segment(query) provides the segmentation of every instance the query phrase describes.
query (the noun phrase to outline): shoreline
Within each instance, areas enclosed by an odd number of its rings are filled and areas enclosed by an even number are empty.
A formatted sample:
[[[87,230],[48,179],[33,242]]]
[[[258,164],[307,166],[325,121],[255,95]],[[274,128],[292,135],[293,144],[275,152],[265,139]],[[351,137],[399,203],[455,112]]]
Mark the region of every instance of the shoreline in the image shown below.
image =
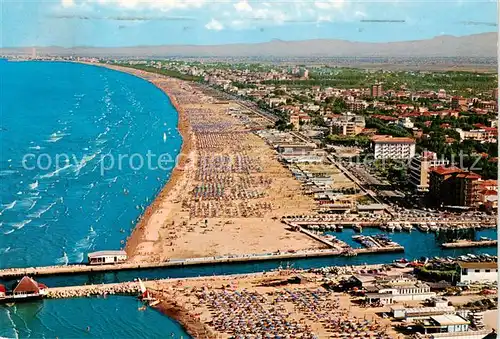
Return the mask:
[[[150,74],[165,79],[170,79],[170,78],[135,69],[111,65],[93,64],[88,65],[103,67],[135,76],[150,83],[163,92],[168,97],[170,102],[178,114],[177,130],[181,137],[182,141],[181,147],[176,159],[178,159],[168,179],[154,199],[147,207],[140,216],[131,233],[128,237],[124,248],[127,253],[129,262],[134,260],[134,258],[137,254],[138,247],[145,238],[147,231],[147,225],[152,216],[160,209],[160,204],[167,198],[183,175],[184,171],[182,169],[188,162],[185,155],[188,155],[193,149],[193,137],[191,133],[191,129],[186,114],[173,95],[169,92],[167,87],[162,87],[144,76]]]

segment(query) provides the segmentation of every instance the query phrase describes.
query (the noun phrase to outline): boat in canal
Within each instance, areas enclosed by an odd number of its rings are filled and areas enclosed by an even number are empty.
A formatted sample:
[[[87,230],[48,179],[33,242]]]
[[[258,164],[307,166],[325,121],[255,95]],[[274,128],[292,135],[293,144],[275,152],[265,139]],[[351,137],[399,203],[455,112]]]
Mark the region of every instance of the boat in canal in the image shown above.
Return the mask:
[[[353,224],[352,228],[353,228],[354,231],[358,232],[362,232],[362,226],[359,224]]]

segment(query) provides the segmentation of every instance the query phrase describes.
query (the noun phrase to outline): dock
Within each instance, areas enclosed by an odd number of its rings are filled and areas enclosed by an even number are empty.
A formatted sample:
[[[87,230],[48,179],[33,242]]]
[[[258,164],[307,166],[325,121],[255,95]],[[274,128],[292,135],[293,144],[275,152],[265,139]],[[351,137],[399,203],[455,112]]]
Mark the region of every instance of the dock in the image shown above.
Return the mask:
[[[218,264],[227,263],[237,263],[276,260],[296,259],[318,257],[327,257],[342,256],[344,252],[336,249],[321,249],[317,250],[307,250],[292,252],[285,252],[258,254],[235,256],[205,257],[182,259],[172,259],[162,262],[154,262],[130,263],[102,265],[67,265],[39,267],[0,269],[0,279],[5,280],[10,280],[25,276],[35,277],[40,276],[70,275],[115,272],[129,270],[139,270],[175,267]],[[399,252],[404,251],[403,246],[397,247],[390,247],[367,249],[353,249],[354,253],[361,254],[392,252]]]
[[[482,240],[480,241],[460,241],[447,243],[443,243],[441,246],[444,248],[460,248],[481,247],[496,247],[498,242],[497,240]]]

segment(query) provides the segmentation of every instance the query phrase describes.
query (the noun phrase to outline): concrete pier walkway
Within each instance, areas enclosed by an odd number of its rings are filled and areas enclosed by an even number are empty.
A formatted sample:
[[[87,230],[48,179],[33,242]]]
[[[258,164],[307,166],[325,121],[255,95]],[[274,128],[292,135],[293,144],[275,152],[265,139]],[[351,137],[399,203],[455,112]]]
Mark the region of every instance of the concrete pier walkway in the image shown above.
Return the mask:
[[[102,265],[98,266],[84,265],[51,266],[41,267],[19,268],[13,268],[0,270],[0,279],[7,280],[21,277],[27,275],[33,277],[40,276],[63,275],[69,275],[104,272],[112,272],[128,270],[136,270],[175,267],[216,264],[225,263],[242,263],[246,262],[304,258],[338,256],[342,255],[342,251],[335,249],[321,249],[319,250],[308,250],[292,252],[287,252],[271,253],[236,256],[206,257],[182,259],[173,259],[163,262],[135,263],[128,263],[112,265]],[[353,249],[354,253],[359,254],[379,253],[388,252],[399,252],[404,251],[404,247],[390,247],[367,249]]]

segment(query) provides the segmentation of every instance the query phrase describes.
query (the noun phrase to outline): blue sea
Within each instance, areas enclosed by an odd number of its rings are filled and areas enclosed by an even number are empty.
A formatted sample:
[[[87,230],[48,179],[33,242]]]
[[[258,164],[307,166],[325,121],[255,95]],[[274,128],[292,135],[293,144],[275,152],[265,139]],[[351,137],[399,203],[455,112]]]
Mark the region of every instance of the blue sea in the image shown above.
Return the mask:
[[[87,253],[96,250],[121,248],[139,216],[169,178],[173,164],[162,163],[163,169],[156,169],[154,155],[166,153],[175,158],[183,142],[177,130],[177,113],[164,93],[148,82],[127,74],[99,67],[70,63],[46,62],[8,62],[0,59],[0,147],[0,268],[77,263],[86,261]],[[174,333],[176,337],[189,337],[172,320],[152,310],[138,313],[136,299],[130,298],[47,300],[40,303],[19,304],[11,308],[0,305],[0,337],[52,337],[138,338],[143,337],[164,338]],[[147,164],[148,150],[150,152],[151,166]],[[122,155],[121,167],[117,160]],[[145,164],[140,166],[141,156]]]
[[[151,167],[147,163],[148,150],[153,155],[168,153],[175,159],[183,142],[177,130],[177,113],[163,92],[148,82],[133,76],[100,67],[69,63],[43,62],[11,62],[1,61],[0,66],[1,81],[0,226],[0,267],[21,267],[85,262],[87,253],[95,250],[120,249],[143,210],[151,201],[169,177],[171,170],[151,169],[158,167],[151,155]]]

